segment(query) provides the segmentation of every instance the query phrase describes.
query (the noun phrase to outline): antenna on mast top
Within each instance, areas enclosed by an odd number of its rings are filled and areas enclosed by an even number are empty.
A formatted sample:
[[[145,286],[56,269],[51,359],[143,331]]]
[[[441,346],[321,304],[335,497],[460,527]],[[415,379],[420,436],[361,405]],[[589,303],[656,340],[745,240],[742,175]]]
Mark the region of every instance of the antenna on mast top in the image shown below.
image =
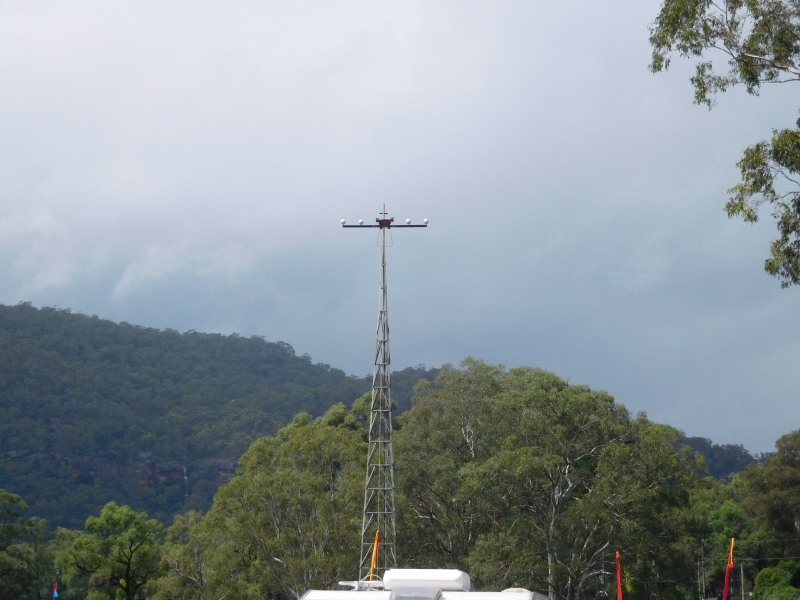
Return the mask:
[[[375,220],[375,225],[365,225],[362,218],[357,223],[349,226],[343,218],[340,224],[346,228],[379,228],[381,252],[381,282],[370,415],[367,465],[364,496],[359,574],[359,582],[371,578],[376,568],[380,578],[386,570],[397,566],[396,551],[396,530],[392,439],[390,366],[385,238],[386,230],[393,228],[427,227],[429,219],[424,219],[421,224],[413,224],[409,218],[402,224],[394,224],[394,219],[389,217],[384,204],[383,210]],[[378,552],[378,538],[381,548]]]

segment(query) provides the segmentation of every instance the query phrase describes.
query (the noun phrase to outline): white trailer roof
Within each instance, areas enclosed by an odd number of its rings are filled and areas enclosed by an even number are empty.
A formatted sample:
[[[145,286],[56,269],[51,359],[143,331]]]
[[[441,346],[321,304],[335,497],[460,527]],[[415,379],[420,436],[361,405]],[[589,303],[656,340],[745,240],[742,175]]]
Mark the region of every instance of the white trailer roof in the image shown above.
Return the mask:
[[[310,590],[300,600],[392,600],[392,591],[383,590]],[[513,591],[462,591],[458,592],[450,591],[441,591],[441,600],[534,600],[533,591]],[[425,590],[435,591],[439,588],[412,588],[416,590]]]
[[[389,569],[384,573],[382,581],[362,582],[361,589],[345,590],[311,590],[304,595],[301,600],[534,600],[534,593],[516,588],[500,592],[492,591],[470,591],[471,582],[468,573],[454,569]]]

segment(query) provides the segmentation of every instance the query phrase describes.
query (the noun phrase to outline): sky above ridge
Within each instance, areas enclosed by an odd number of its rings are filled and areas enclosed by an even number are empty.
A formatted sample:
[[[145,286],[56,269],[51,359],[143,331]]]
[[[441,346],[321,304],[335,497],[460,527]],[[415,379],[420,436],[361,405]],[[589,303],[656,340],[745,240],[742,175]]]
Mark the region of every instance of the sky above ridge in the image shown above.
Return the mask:
[[[373,222],[383,208],[398,221],[431,221],[427,229],[391,229],[387,251],[392,368],[457,364],[469,356],[510,367],[526,365],[549,369],[571,382],[606,390],[631,411],[721,444],[741,444],[752,452],[771,451],[778,437],[800,427],[796,372],[800,359],[800,289],[785,290],[762,270],[775,227],[768,213],[755,226],[728,220],[723,208],[742,149],[797,119],[794,89],[778,85],[753,98],[734,88],[710,111],[692,104],[691,65],[676,58],[666,75],[649,73],[648,26],[658,14],[659,2],[550,3],[515,0],[218,2],[193,1],[49,2],[28,0],[0,4],[0,291],[0,303],[32,302],[149,327],[254,335],[291,344],[298,353],[358,376],[372,373],[380,278],[378,230],[341,229],[340,220]]]

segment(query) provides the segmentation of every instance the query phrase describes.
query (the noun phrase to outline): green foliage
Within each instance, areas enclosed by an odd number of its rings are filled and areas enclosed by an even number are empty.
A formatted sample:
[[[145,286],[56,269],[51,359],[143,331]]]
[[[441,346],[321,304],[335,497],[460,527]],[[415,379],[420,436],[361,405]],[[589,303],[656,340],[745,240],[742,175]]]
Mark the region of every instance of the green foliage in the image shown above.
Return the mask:
[[[774,130],[771,141],[763,141],[747,148],[738,164],[741,172],[741,182],[730,189],[731,196],[725,207],[729,216],[741,216],[745,221],[754,222],[758,220],[758,208],[765,203],[772,206],[772,214],[777,223],[779,237],[771,243],[771,257],[765,261],[765,270],[770,274],[778,277],[783,287],[800,283],[800,191],[795,189],[800,173],[800,129]]]
[[[479,586],[494,588],[517,586],[549,590],[551,598],[569,599],[610,592],[610,567],[616,548],[629,555],[630,577],[638,581],[642,596],[684,598],[692,592],[679,582],[691,580],[693,562],[678,552],[689,546],[697,524],[689,506],[689,491],[697,482],[697,466],[689,453],[674,450],[679,433],[669,427],[652,424],[644,416],[635,420],[606,393],[568,384],[550,372],[529,368],[505,369],[468,358],[459,370],[445,365],[433,385],[419,386],[415,403],[397,437],[398,483],[410,514],[403,517],[403,529],[411,534],[402,549],[425,566],[450,566],[466,568]]]
[[[489,456],[494,426],[490,412],[492,395],[496,390],[496,381],[501,375],[501,369],[468,358],[463,364],[467,367],[462,371],[445,364],[441,369],[435,386],[425,383],[417,387],[412,410],[402,418],[403,426],[395,438],[396,482],[407,509],[400,513],[399,530],[406,533],[398,538],[398,554],[408,566],[442,566],[466,569],[466,560],[482,521],[479,506],[474,502],[464,501],[456,494],[461,486],[460,475],[463,468]]]
[[[717,481],[706,480],[706,485],[694,491],[693,502],[695,511],[706,516],[706,528],[702,552],[703,558],[708,564],[708,573],[712,581],[721,582],[727,562],[727,555],[731,538],[735,538],[737,542],[736,554],[738,559],[749,559],[747,548],[753,548],[757,533],[757,524],[740,499],[748,495],[747,482],[736,475],[729,484]]]
[[[219,598],[228,593],[237,598],[275,598],[296,599],[313,587],[333,587],[338,580],[351,578],[358,565],[359,533],[366,448],[361,432],[351,426],[350,420],[342,415],[341,407],[335,406],[325,415],[314,421],[302,414],[272,437],[259,438],[242,457],[235,478],[219,490],[210,511],[199,527],[191,528],[192,535],[213,537],[214,545],[206,547],[201,556],[204,563],[212,565],[214,574],[206,584]],[[183,588],[195,588],[197,583],[184,576]]]
[[[667,69],[672,54],[699,60],[692,80],[696,103],[713,107],[717,94],[742,83],[749,94],[757,95],[762,84],[800,82],[800,5],[793,0],[724,0],[718,3],[707,0],[664,0],[659,14],[651,29],[650,43],[653,48],[651,70],[657,72]],[[800,283],[800,191],[797,184],[800,171],[800,124],[797,129],[774,130],[772,139],[759,142],[745,149],[739,164],[741,181],[730,189],[726,210],[730,217],[738,216],[749,222],[757,222],[760,205],[770,204],[780,235],[771,245],[771,255],[765,262],[765,270],[779,279],[783,287]],[[726,59],[722,70],[711,60],[715,55]]]
[[[742,477],[749,483],[749,494],[743,501],[746,507],[755,514],[760,515],[765,529],[770,532],[773,541],[772,550],[776,555],[793,556],[800,556],[800,429],[783,436],[776,442],[777,452],[766,460],[763,465],[754,465],[743,472]]]
[[[800,20],[800,8],[795,2],[784,0],[724,0],[718,3],[707,0],[664,0],[659,14],[651,28],[650,42],[653,50],[650,68],[654,73],[669,68],[671,55],[676,53],[683,58],[708,59],[697,63],[695,75],[692,79],[697,103],[712,106],[715,95],[735,85],[744,84],[749,93],[756,94],[761,84],[799,80],[800,72],[796,67],[800,49],[798,42],[798,24]],[[725,60],[725,68],[720,71],[711,58],[715,52]]]
[[[173,524],[167,531],[165,542],[162,548],[162,575],[153,585],[153,593],[149,597],[159,600],[203,600],[214,597],[209,594],[210,580],[214,571],[213,550],[216,541],[213,533],[203,526],[202,515],[195,510],[184,514],[177,515]]]
[[[610,444],[600,457],[598,495],[604,505],[611,505],[614,514],[611,539],[622,551],[628,571],[629,584],[636,592],[633,597],[689,598],[694,596],[692,573],[695,569],[694,555],[698,542],[706,533],[705,516],[694,509],[693,496],[703,485],[704,464],[687,447],[679,445],[680,434],[669,426],[653,423],[640,415],[626,425],[628,430],[620,443]]]
[[[39,598],[44,596],[52,576],[51,563],[51,551],[48,545],[48,530],[46,521],[36,518],[25,518],[21,515],[28,507],[21,497],[0,489],[0,583],[0,600],[17,600],[21,598]]]
[[[232,477],[239,456],[260,436],[273,434],[301,410],[318,417],[336,403],[349,404],[371,388],[371,379],[351,377],[327,365],[312,364],[308,357],[298,357],[288,343],[270,343],[260,338],[156,330],[122,324],[50,308],[38,309],[24,303],[13,307],[0,306],[0,485],[30,500],[31,512],[58,526],[81,527],[87,517],[111,500],[130,505],[166,522],[181,510],[207,510],[218,486]],[[410,386],[430,371],[418,367],[393,374],[401,403],[410,406]]]
[[[764,568],[759,573],[755,583],[754,596],[760,600],[800,600],[800,562],[782,561],[777,566]]]
[[[90,591],[90,597],[106,598],[119,591],[125,600],[136,600],[144,597],[144,587],[158,573],[163,532],[163,527],[158,521],[151,519],[144,513],[137,513],[127,506],[120,506],[110,501],[103,508],[99,516],[92,516],[87,519],[84,532],[70,537],[68,545],[57,555],[57,563],[63,572],[66,584],[75,579],[85,579]]]

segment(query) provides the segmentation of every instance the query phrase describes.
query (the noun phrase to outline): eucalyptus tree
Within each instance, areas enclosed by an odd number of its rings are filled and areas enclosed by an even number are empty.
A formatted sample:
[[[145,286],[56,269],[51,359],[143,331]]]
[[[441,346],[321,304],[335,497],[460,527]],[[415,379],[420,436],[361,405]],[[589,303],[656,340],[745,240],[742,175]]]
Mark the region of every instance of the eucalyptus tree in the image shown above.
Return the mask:
[[[19,495],[0,489],[0,580],[6,582],[12,593],[17,593],[25,578],[28,564],[24,550],[19,544],[22,527],[22,512],[27,509],[27,505]],[[4,596],[0,590],[0,597]]]
[[[467,568],[467,557],[487,519],[485,504],[476,501],[479,491],[475,491],[472,497],[464,499],[461,492],[463,471],[468,465],[486,460],[495,446],[496,424],[492,419],[491,402],[500,390],[500,381],[503,376],[502,368],[467,358],[461,371],[448,364],[441,368],[434,385],[424,380],[415,389],[413,408],[401,418],[402,427],[395,436],[396,481],[398,488],[398,560],[406,566]]]
[[[800,3],[796,0],[663,0],[660,12],[651,28],[652,61],[650,67],[654,73],[667,69],[673,55],[697,61],[695,74],[691,79],[696,103],[712,107],[718,94],[742,84],[750,95],[758,95],[762,85],[776,83],[797,84],[800,80]],[[758,142],[746,148],[739,163],[741,181],[730,189],[726,209],[729,216],[738,216],[749,222],[756,222],[762,205],[768,204],[777,223],[778,237],[771,243],[771,255],[765,262],[765,270],[779,279],[783,287],[800,283],[800,119],[796,127],[773,130],[772,137]]]
[[[22,514],[29,508],[25,502],[19,495],[0,489],[0,583],[0,600],[16,600],[20,598],[39,598],[46,594],[48,585],[52,585],[52,557],[49,545],[49,533],[47,521],[36,517],[26,517]]]
[[[552,600],[586,597],[609,592],[615,550],[631,553],[630,575],[650,597],[684,597],[688,591],[659,583],[665,556],[681,534],[669,531],[690,508],[687,487],[693,484],[696,468],[690,454],[676,451],[677,431],[651,423],[643,415],[635,419],[607,393],[569,384],[550,372],[532,368],[505,369],[468,358],[459,369],[444,367],[435,383],[418,387],[415,403],[397,437],[398,484],[410,513],[403,519],[412,538],[406,546],[420,549],[428,567],[442,564],[466,567],[479,585],[491,587],[521,586],[546,590]],[[670,567],[691,571],[691,559],[681,566],[671,562]]]
[[[153,584],[153,593],[149,596],[157,600],[204,600],[220,598],[212,593],[210,580],[213,576],[215,539],[213,533],[203,526],[202,515],[196,511],[190,511],[186,513],[176,515],[174,522],[166,531],[162,552],[161,564],[163,573]]]
[[[782,560],[776,565],[765,568],[760,571],[756,579],[754,591],[754,597],[765,600],[793,600],[800,597],[800,561]]]
[[[219,597],[299,599],[310,588],[334,586],[338,580],[357,578],[360,544],[360,521],[366,445],[355,421],[338,405],[315,421],[303,412],[274,436],[257,439],[240,460],[236,476],[218,491],[213,504],[203,523],[206,533],[214,538],[214,547],[210,549],[207,588]]]
[[[743,472],[742,476],[749,484],[749,493],[744,502],[745,506],[760,519],[774,541],[772,552],[788,557],[800,555],[800,428],[782,436],[776,442],[777,452],[765,460],[764,465],[753,465]]]
[[[86,522],[85,530],[81,532],[65,530],[61,532],[62,542],[56,557],[56,564],[64,574],[64,581],[68,584],[76,580],[83,580],[89,588],[89,598],[106,598],[120,595],[127,600],[143,599],[147,584],[160,573],[160,550],[163,534],[163,525],[143,512],[135,512],[131,507],[111,501],[105,505],[98,516],[90,516]]]

